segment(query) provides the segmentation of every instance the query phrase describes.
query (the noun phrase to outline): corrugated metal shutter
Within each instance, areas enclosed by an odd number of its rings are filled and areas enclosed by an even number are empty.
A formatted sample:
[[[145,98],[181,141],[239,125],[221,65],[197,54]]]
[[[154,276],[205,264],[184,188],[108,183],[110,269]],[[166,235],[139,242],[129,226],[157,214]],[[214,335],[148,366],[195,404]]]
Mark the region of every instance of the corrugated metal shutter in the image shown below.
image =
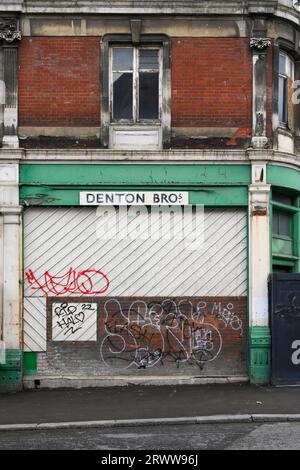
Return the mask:
[[[24,299],[24,351],[46,351],[46,297],[29,297]]]
[[[26,210],[24,216],[24,261],[25,273],[33,273],[39,284],[43,286],[47,280],[45,273],[55,277],[64,276],[61,280],[48,279],[50,286],[54,284],[54,291],[65,292],[61,285],[67,284],[67,274],[71,268],[78,273],[87,270],[102,271],[109,280],[109,287],[103,295],[118,297],[171,297],[206,296],[247,296],[247,221],[245,209],[207,209],[204,214],[205,240],[204,249],[198,251],[186,250],[184,243],[177,239],[165,239],[127,240],[105,239],[97,237],[97,213],[95,208],[79,207],[73,208],[31,208]],[[37,304],[31,309],[27,301],[24,318],[28,349],[37,347],[35,342],[41,347],[41,343],[27,325],[32,324]],[[35,283],[30,284],[25,277],[25,297],[29,299],[45,296],[45,289],[38,289]],[[94,290],[99,291],[106,289],[106,281],[95,272],[93,276]],[[119,207],[120,217],[126,217],[126,207]],[[66,295],[71,296],[78,296],[78,291],[70,289]],[[83,273],[80,281],[87,279]]]

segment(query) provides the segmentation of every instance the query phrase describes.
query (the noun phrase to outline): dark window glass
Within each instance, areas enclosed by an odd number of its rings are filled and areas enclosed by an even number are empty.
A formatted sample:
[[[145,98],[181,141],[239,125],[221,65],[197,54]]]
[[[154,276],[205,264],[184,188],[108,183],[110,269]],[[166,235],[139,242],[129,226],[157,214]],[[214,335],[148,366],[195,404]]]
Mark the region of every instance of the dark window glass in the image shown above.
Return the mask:
[[[286,123],[287,121],[287,79],[284,77],[279,76],[279,121],[282,123]]]
[[[292,272],[292,268],[288,266],[280,266],[274,265],[273,268],[273,273],[288,273]]]
[[[273,235],[274,235],[292,238],[291,237],[292,219],[291,215],[280,211],[274,210],[273,213]]]
[[[140,51],[140,55],[139,68],[145,70],[157,70],[158,68],[158,50],[145,49],[141,49]]]
[[[116,71],[128,71],[133,70],[133,48],[113,48],[113,70]]]
[[[272,222],[273,230],[273,235],[278,235],[279,233],[279,218],[278,213],[275,212],[277,211],[273,211],[273,218]]]
[[[113,117],[116,119],[132,119],[133,115],[132,107],[133,97],[133,80],[132,73],[119,73],[113,72]]]
[[[139,77],[139,119],[158,119],[159,95],[159,77],[158,73],[140,72]]]
[[[287,205],[293,205],[293,198],[289,196],[282,194],[273,192],[272,197],[272,199],[276,202]]]
[[[285,75],[286,73],[286,59],[285,55],[281,54],[280,53],[279,60],[279,73]]]
[[[159,49],[124,47],[114,47],[112,50],[112,118],[115,120],[129,120],[135,122],[142,120],[159,119]]]

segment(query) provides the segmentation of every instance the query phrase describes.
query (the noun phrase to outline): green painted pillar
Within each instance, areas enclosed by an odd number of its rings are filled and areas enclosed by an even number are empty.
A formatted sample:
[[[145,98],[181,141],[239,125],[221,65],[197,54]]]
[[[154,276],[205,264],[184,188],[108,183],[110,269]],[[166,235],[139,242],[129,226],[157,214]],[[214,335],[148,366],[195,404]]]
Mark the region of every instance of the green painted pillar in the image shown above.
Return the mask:
[[[254,384],[266,384],[270,383],[271,367],[271,337],[270,328],[266,326],[264,327],[255,326],[250,328],[250,339],[249,343],[250,349],[250,382]]]
[[[250,361],[249,368],[250,382],[254,384],[266,384],[270,383],[271,373],[271,340],[269,319],[268,284],[268,277],[270,273],[271,260],[270,225],[270,193],[271,189],[270,185],[266,183],[266,175],[267,169],[265,163],[254,162],[252,165],[252,177],[253,181],[249,188],[249,357]]]
[[[17,349],[10,349],[5,351],[5,361],[0,363],[0,393],[5,392],[18,391],[22,390],[22,351]]]

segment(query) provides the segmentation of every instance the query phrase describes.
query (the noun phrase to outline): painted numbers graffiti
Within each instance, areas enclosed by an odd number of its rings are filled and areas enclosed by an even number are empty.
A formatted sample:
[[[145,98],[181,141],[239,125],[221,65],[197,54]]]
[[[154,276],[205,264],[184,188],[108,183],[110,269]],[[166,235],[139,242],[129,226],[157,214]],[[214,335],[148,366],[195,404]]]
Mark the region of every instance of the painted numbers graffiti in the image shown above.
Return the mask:
[[[239,337],[243,337],[243,322],[235,312],[233,302],[225,305],[220,302],[214,302],[182,300],[178,301],[168,299],[158,302],[147,302],[143,300],[135,300],[124,305],[121,299],[110,299],[104,302],[104,330],[100,335],[104,336],[100,347],[101,359],[108,367],[123,368],[135,367],[140,368],[152,367],[159,364],[163,365],[174,361],[179,368],[180,364],[198,365],[201,370],[206,363],[214,361],[220,354],[223,344],[222,336],[224,329],[230,329]]]
[[[74,303],[64,302],[62,303],[52,303],[52,337],[53,341],[97,341],[97,303]]]
[[[47,297],[51,294],[57,296],[63,296],[68,294],[79,295],[97,295],[104,294],[109,289],[109,281],[106,275],[101,270],[89,269],[78,271],[70,267],[64,275],[60,276],[53,276],[47,271],[42,275],[43,282],[40,282],[40,278],[35,276],[34,272],[30,269],[25,273],[27,280],[30,285],[32,290],[43,292]]]

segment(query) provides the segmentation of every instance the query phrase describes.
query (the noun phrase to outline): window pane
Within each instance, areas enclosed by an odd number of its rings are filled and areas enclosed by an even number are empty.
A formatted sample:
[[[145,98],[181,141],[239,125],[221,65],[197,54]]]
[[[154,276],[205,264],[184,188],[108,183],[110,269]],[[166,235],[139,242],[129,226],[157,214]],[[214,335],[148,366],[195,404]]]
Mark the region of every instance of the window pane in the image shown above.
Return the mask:
[[[291,238],[292,218],[293,217],[289,214],[275,210],[273,212],[273,235],[287,237]]]
[[[280,235],[291,237],[291,215],[283,213],[280,213],[279,220],[279,229]]]
[[[287,81],[284,77],[279,77],[279,98],[278,96],[279,102],[279,121],[285,124],[287,120],[286,105]]]
[[[280,74],[284,74],[285,76],[286,72],[286,56],[282,54],[280,54],[279,61],[279,72]]]
[[[273,235],[279,235],[279,213],[277,211],[273,211],[273,218],[272,222],[273,230]]]
[[[133,68],[133,48],[113,48],[113,70],[116,71],[123,71],[132,70]]]
[[[289,78],[293,79],[294,75],[294,64],[292,60],[290,59],[289,58],[288,69],[288,74]]]
[[[132,100],[133,96],[132,85],[133,81],[131,73],[113,73],[113,118],[118,119],[132,119]]]
[[[145,49],[141,49],[140,51],[139,60],[139,68],[145,70],[154,70],[158,69],[158,50]]]
[[[139,75],[139,119],[158,119],[159,115],[159,77],[158,73],[153,73],[141,72]]]

